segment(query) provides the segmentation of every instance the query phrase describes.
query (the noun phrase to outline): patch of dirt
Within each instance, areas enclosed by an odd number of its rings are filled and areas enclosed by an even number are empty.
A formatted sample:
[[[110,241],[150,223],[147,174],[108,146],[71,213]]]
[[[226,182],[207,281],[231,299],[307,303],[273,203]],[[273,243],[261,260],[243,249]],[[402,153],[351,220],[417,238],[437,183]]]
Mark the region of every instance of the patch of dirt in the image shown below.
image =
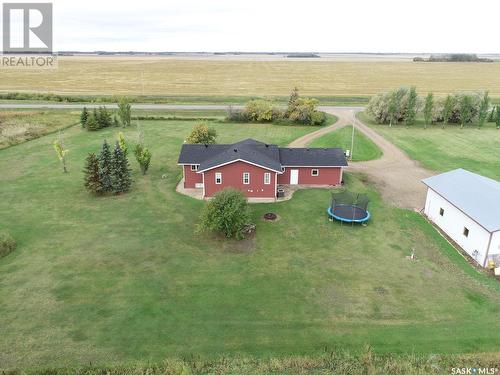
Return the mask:
[[[263,215],[262,220],[268,222],[272,222],[279,221],[281,218],[282,217],[277,214],[273,213],[267,213]]]

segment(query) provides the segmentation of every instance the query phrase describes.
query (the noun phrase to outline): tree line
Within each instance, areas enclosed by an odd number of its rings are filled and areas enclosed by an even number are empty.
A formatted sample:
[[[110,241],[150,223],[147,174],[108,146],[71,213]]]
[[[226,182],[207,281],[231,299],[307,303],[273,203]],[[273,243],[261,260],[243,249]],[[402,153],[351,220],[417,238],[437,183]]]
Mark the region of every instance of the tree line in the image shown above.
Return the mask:
[[[230,106],[227,115],[226,120],[233,122],[266,122],[285,123],[285,122],[308,125],[323,125],[326,121],[326,117],[325,113],[317,110],[316,108],[318,101],[312,98],[305,98],[299,96],[298,88],[294,88],[290,95],[287,107],[284,109],[273,105],[270,101],[261,99],[250,100],[246,104],[244,109],[235,109]]]
[[[418,95],[415,87],[407,88],[403,87],[387,93],[381,93],[374,96],[370,99],[366,111],[376,123],[394,125],[402,123],[408,126],[415,124],[418,115],[422,114],[425,127],[438,123],[444,126],[451,124],[459,125],[462,129],[465,125],[473,124],[482,127],[487,121],[496,123],[497,128],[500,128],[500,106],[491,107],[488,92],[476,93],[456,93],[436,98],[433,93],[428,93],[424,99]]]

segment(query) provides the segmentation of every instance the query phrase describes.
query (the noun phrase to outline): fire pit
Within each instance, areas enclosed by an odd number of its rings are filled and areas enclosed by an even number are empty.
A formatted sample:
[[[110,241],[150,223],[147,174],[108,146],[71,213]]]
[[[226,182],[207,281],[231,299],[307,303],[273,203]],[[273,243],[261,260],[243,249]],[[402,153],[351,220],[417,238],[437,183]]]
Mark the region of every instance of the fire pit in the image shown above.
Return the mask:
[[[273,221],[277,219],[278,218],[277,214],[273,213],[267,213],[265,214],[264,214],[263,218],[265,219],[263,220],[269,221]]]

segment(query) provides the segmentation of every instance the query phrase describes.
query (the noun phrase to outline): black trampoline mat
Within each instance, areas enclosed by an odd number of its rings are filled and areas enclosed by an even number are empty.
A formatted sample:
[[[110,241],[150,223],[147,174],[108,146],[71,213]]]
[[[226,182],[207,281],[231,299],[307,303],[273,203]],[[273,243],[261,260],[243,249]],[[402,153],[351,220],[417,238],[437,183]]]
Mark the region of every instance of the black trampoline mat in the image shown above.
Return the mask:
[[[355,206],[340,205],[333,208],[333,214],[339,217],[351,220],[360,220],[366,218],[367,214],[366,210],[359,208]]]

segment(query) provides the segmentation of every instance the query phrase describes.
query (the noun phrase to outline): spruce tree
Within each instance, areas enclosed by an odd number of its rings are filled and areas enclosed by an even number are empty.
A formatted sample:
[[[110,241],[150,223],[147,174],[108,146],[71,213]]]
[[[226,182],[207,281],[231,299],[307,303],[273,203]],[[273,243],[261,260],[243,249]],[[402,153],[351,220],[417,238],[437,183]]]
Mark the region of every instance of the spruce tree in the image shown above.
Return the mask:
[[[100,127],[97,121],[96,117],[94,113],[93,113],[89,115],[86,121],[86,129],[90,131],[95,131],[100,129]]]
[[[83,109],[80,118],[80,122],[81,126],[85,128],[86,126],[87,121],[89,116],[89,114],[86,107],[83,107]]]
[[[116,142],[115,148],[113,153],[111,166],[112,164],[112,188],[114,193],[118,194],[126,192],[130,189],[131,183],[131,179],[130,170],[127,157],[123,152],[118,142]]]
[[[91,194],[97,194],[102,191],[99,173],[99,161],[97,157],[94,153],[89,153],[86,159],[84,170],[84,186]]]
[[[104,193],[113,191],[112,178],[112,156],[110,148],[106,140],[105,140],[102,147],[98,160],[99,160],[99,176],[101,187],[100,192]]]

